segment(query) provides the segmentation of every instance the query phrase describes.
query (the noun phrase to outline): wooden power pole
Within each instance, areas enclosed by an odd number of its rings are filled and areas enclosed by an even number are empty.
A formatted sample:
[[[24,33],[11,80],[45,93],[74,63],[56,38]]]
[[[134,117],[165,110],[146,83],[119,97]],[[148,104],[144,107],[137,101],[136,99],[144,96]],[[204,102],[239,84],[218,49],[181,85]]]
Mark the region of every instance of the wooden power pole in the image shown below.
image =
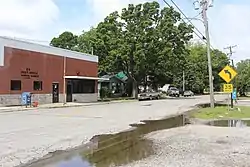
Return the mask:
[[[233,59],[232,58],[233,53],[236,53],[233,51],[233,47],[234,48],[238,46],[236,45],[232,46],[229,46],[225,48],[223,48],[229,50],[229,52],[227,54],[230,61],[231,59],[231,65],[234,69],[235,68]],[[233,108],[233,93],[231,93],[231,108]],[[235,85],[237,91],[237,87],[235,83]],[[230,63],[229,64],[230,66]]]

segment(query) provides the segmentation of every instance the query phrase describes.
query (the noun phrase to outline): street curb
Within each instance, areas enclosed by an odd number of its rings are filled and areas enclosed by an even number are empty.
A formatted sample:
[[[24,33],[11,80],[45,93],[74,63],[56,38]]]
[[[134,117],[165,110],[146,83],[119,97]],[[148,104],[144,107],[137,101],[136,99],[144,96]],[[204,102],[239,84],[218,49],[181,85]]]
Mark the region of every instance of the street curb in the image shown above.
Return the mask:
[[[120,101],[116,101],[102,102],[92,103],[90,104],[86,103],[75,105],[58,106],[54,106],[42,107],[38,107],[26,108],[8,109],[3,109],[1,110],[0,108],[0,113],[14,112],[21,111],[27,111],[39,109],[47,109],[64,108],[81,107],[87,106],[104,105],[109,104],[122,103],[126,102],[126,103],[130,102],[134,102],[138,100],[122,100]]]

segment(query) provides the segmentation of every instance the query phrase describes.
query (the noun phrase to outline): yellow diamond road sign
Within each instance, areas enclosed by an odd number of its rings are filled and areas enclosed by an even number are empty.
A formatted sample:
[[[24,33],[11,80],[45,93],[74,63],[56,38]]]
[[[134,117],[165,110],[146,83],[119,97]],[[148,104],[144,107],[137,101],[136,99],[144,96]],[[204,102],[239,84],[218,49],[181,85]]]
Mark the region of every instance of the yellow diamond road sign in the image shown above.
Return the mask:
[[[231,84],[223,84],[223,92],[226,93],[232,93],[233,91],[233,85]]]
[[[228,83],[232,80],[233,80],[233,79],[237,74],[237,73],[234,69],[227,65],[227,67],[226,65],[222,71],[221,69],[221,73],[220,71],[219,75],[222,79]]]

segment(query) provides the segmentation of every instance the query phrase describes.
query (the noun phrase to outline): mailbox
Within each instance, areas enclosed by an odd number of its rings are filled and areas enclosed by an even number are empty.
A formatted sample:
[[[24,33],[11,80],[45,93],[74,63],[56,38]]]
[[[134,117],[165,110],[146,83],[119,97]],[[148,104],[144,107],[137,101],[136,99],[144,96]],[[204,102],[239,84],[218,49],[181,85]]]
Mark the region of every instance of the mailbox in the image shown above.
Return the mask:
[[[21,101],[22,105],[28,106],[26,105],[31,105],[31,93],[29,92],[23,92],[21,96],[22,102]]]

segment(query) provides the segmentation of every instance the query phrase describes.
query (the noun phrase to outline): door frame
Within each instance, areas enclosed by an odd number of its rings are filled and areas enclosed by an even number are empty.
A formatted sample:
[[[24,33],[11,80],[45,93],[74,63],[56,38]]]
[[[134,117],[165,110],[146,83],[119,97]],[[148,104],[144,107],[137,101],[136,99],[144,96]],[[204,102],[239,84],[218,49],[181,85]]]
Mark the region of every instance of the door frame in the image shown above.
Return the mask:
[[[52,103],[59,103],[60,99],[60,91],[59,86],[60,86],[59,82],[52,82]],[[57,98],[54,96],[54,85],[57,85],[57,92],[58,96],[56,101],[55,99]]]
[[[66,90],[66,102],[73,102],[73,84],[69,81],[67,81],[66,88],[65,92]],[[69,94],[68,85],[70,85],[71,91],[70,89],[70,93]]]

